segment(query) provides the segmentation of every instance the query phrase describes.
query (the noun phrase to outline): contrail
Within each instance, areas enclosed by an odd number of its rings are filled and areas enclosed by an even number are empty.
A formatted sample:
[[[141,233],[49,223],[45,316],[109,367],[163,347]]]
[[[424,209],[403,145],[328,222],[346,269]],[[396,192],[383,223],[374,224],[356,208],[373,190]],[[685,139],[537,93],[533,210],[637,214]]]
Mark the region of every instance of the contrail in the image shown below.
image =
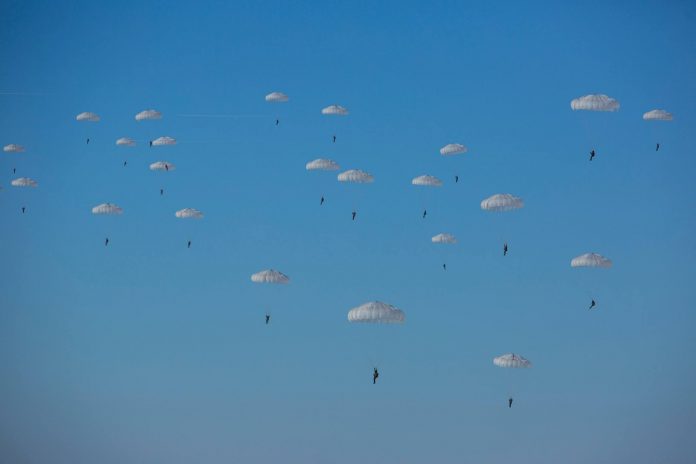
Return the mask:
[[[250,118],[265,118],[271,116],[260,114],[220,114],[198,113],[186,113],[184,114],[177,114],[176,116],[180,117],[199,118],[229,118],[233,119]]]

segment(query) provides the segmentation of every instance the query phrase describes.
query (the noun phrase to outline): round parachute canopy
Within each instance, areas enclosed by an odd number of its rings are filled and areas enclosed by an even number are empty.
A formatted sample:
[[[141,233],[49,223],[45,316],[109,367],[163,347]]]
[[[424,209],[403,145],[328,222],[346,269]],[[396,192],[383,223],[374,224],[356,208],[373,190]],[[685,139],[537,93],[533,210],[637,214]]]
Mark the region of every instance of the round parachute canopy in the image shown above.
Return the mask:
[[[374,177],[370,174],[366,172],[361,170],[349,170],[339,174],[337,177],[338,181],[342,182],[355,183],[371,183],[374,181]]]
[[[8,144],[3,147],[3,151],[6,152],[13,152],[17,153],[26,151],[24,150],[26,149],[22,146],[17,144]]]
[[[152,120],[157,120],[162,119],[162,113],[154,109],[148,109],[140,112],[135,115],[135,121]]]
[[[610,268],[612,265],[612,261],[609,259],[599,254],[595,253],[587,253],[576,257],[571,260],[571,267],[589,267]]]
[[[602,111],[617,111],[620,107],[620,103],[616,100],[604,94],[592,94],[584,96],[572,100],[570,105],[573,110]]]
[[[290,98],[285,94],[281,92],[273,92],[265,96],[265,101],[273,103],[278,103],[287,102]]]
[[[315,170],[332,171],[339,170],[340,168],[339,164],[332,160],[319,158],[309,162],[306,165],[306,170]]]
[[[511,194],[496,194],[481,201],[481,209],[488,211],[508,211],[522,208],[525,205],[522,199]]]
[[[421,186],[425,186],[440,187],[444,184],[441,180],[436,177],[428,175],[423,175],[416,177],[411,181],[412,185]]]
[[[673,115],[667,111],[659,109],[655,109],[647,112],[643,114],[643,120],[652,120],[669,121],[673,120]]]
[[[100,121],[100,116],[94,113],[90,112],[82,112],[76,116],[76,120],[79,121],[83,121],[96,122]]]
[[[175,212],[175,217],[183,219],[199,219],[203,218],[203,213],[195,208],[185,208]]]
[[[123,213],[123,209],[115,204],[109,203],[104,203],[96,206],[92,208],[92,213],[98,215],[119,215]]]
[[[155,171],[166,171],[166,172],[175,170],[176,166],[172,163],[165,161],[158,161],[149,165],[149,169]]]
[[[251,281],[257,283],[286,284],[290,282],[290,278],[286,275],[281,272],[272,269],[268,269],[255,273],[251,275]]]
[[[447,233],[441,233],[437,235],[436,235],[431,238],[432,243],[452,244],[456,244],[457,240],[455,236],[451,234]]]
[[[25,177],[21,177],[11,181],[11,185],[17,187],[29,187],[34,188],[38,186],[38,183],[34,180],[30,178]]]
[[[119,146],[127,146],[131,147],[136,145],[136,141],[132,139],[127,137],[123,137],[118,139],[117,138],[116,145]]]
[[[509,353],[493,358],[493,364],[499,367],[510,368],[530,368],[532,365],[530,361],[519,355],[513,353]]]
[[[352,323],[375,323],[398,324],[403,323],[405,319],[405,315],[403,311],[391,305],[377,301],[366,303],[352,309],[348,313],[348,321]]]
[[[152,145],[155,146],[176,145],[176,139],[173,138],[168,136],[162,136],[152,141]]]
[[[335,115],[344,116],[349,114],[347,109],[339,105],[331,105],[326,107],[321,110],[321,113],[325,115]]]
[[[444,156],[449,156],[467,152],[467,147],[461,144],[455,143],[451,143],[446,145],[440,149],[440,154]]]

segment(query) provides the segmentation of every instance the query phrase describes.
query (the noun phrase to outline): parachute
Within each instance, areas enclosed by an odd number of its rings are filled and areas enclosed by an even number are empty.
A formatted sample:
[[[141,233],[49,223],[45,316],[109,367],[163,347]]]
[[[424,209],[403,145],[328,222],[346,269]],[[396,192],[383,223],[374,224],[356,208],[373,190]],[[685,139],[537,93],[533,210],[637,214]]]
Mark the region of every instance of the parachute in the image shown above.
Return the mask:
[[[524,205],[522,198],[509,194],[495,194],[488,198],[484,199],[481,203],[481,209],[488,211],[494,211],[498,212],[503,211],[508,211],[522,208]]]
[[[25,177],[21,177],[11,181],[11,185],[17,187],[29,187],[34,188],[38,187],[38,183],[34,180],[30,178]]]
[[[440,154],[443,156],[449,156],[467,152],[468,150],[466,146],[456,143],[451,143],[446,145],[440,149]]]
[[[339,182],[358,183],[370,183],[374,182],[374,177],[370,174],[366,172],[361,170],[354,170],[349,170],[339,174],[337,178]]]
[[[457,240],[455,236],[451,234],[447,233],[441,233],[437,235],[436,235],[431,238],[432,243],[451,244],[456,244]]]
[[[339,170],[340,166],[335,161],[328,159],[324,159],[320,158],[309,162],[306,165],[306,170],[315,170],[332,171]]]
[[[123,213],[123,209],[115,204],[109,203],[102,203],[92,208],[92,213],[96,215],[119,215]]]
[[[667,111],[659,109],[655,109],[647,112],[643,114],[643,119],[647,121],[654,120],[665,121],[669,121],[673,120],[673,115]]]
[[[620,103],[615,99],[603,94],[591,94],[574,99],[570,103],[572,110],[601,111],[617,111],[620,107]]]
[[[532,367],[532,363],[528,360],[521,356],[513,353],[509,353],[494,358],[493,361],[494,365],[505,368],[528,368]]]
[[[100,121],[100,116],[94,113],[90,112],[82,112],[76,116],[76,120],[79,121],[83,121],[96,122]]]
[[[204,217],[202,212],[194,208],[185,208],[175,212],[175,217],[183,219],[200,219]]]
[[[251,281],[257,283],[287,284],[290,282],[290,278],[282,272],[270,269],[255,273],[251,275]]]
[[[405,321],[405,315],[403,311],[391,305],[377,301],[366,303],[352,309],[348,313],[348,321],[352,323],[400,324]]]
[[[117,138],[116,145],[119,146],[127,146],[131,147],[136,145],[136,141],[132,139],[127,137],[123,137],[118,139]]]
[[[331,105],[326,107],[321,110],[321,113],[325,115],[335,115],[344,116],[349,114],[348,110],[345,108],[339,105]]]
[[[176,145],[176,139],[173,138],[168,136],[162,136],[152,141],[152,145],[155,146]]]
[[[3,151],[6,152],[12,152],[17,153],[26,151],[24,150],[26,149],[22,146],[17,144],[8,144],[3,147]]]
[[[418,186],[426,186],[441,187],[444,183],[436,177],[428,175],[422,175],[412,179],[411,184]]]
[[[175,165],[169,162],[165,161],[158,161],[149,165],[149,169],[155,171],[172,171],[176,169]]]
[[[135,115],[135,121],[152,120],[157,120],[162,119],[162,113],[154,109],[148,109],[140,112]]]
[[[610,268],[612,265],[612,261],[605,257],[596,253],[587,253],[576,257],[571,260],[571,267],[587,267]]]
[[[278,103],[287,102],[290,98],[285,94],[281,92],[273,92],[265,96],[265,101],[273,103]]]

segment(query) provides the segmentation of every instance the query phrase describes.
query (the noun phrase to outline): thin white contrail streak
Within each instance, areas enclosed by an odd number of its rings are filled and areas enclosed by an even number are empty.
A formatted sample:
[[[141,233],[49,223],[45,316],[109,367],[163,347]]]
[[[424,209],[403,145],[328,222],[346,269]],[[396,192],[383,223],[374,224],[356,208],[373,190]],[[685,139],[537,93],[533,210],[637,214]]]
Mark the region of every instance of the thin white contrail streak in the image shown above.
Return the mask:
[[[253,118],[265,118],[271,116],[260,114],[218,114],[196,113],[186,113],[184,114],[177,114],[176,116],[180,117],[199,118],[228,118],[232,119]]]

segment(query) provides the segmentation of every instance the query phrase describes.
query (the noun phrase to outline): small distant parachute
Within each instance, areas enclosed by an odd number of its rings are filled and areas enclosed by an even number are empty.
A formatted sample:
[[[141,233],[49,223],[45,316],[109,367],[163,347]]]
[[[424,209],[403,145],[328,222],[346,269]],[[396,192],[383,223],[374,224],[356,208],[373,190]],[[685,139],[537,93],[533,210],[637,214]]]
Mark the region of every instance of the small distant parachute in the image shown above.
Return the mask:
[[[321,110],[321,113],[325,115],[335,115],[344,116],[349,114],[348,110],[345,108],[339,105],[331,105],[326,107]]]
[[[21,145],[15,144],[8,144],[3,147],[3,151],[6,152],[12,152],[17,153],[24,152],[25,148]]]
[[[587,267],[610,268],[612,265],[612,261],[605,257],[596,253],[587,253],[576,257],[571,260],[571,267]]]
[[[440,154],[444,156],[449,156],[467,152],[468,150],[466,146],[456,143],[451,143],[446,145],[440,149]]]
[[[451,244],[456,244],[457,240],[455,236],[451,234],[447,233],[441,233],[437,235],[436,235],[431,238],[432,243]]]
[[[522,198],[509,194],[496,194],[483,200],[480,205],[482,210],[491,211],[508,211],[522,208],[524,205]]]
[[[116,145],[119,146],[127,146],[131,147],[136,145],[136,141],[132,139],[127,137],[123,137],[118,139],[117,138]]]
[[[17,187],[29,187],[34,188],[38,187],[38,183],[34,180],[30,178],[25,177],[21,177],[11,181],[11,185]]]
[[[444,184],[441,180],[436,177],[429,175],[423,175],[416,177],[411,181],[412,185],[421,186],[425,186],[440,187]]]
[[[135,115],[135,121],[152,120],[157,120],[162,119],[162,113],[154,109],[148,109],[140,112]]]
[[[152,146],[176,145],[176,139],[173,138],[168,136],[162,136],[152,141]]]
[[[290,282],[290,278],[282,272],[270,269],[255,273],[251,275],[251,281],[257,283],[287,284]]]
[[[119,215],[123,213],[123,209],[117,205],[112,203],[102,203],[92,208],[92,213],[96,215]]]
[[[265,101],[273,103],[278,103],[287,102],[290,98],[285,94],[281,92],[273,92],[265,96]]]
[[[366,172],[361,170],[349,170],[339,174],[337,177],[338,181],[342,182],[355,183],[371,183],[374,181],[374,177],[370,174]]]
[[[158,161],[149,165],[149,169],[155,171],[172,171],[176,169],[176,166],[172,163],[165,161]]]
[[[494,358],[493,361],[494,365],[505,368],[528,368],[532,367],[532,363],[528,360],[521,356],[513,353],[509,353]]]
[[[313,170],[332,171],[339,170],[340,168],[339,164],[332,160],[319,158],[309,162],[306,165],[306,170]]]
[[[620,103],[615,99],[603,94],[591,94],[574,99],[570,103],[572,110],[601,111],[617,111],[620,107]]]
[[[669,121],[673,120],[673,115],[667,111],[659,109],[655,109],[647,112],[643,114],[643,120],[650,120]]]
[[[95,113],[89,112],[82,112],[76,116],[76,120],[79,121],[83,121],[96,122],[100,121],[100,116]]]
[[[361,305],[350,310],[347,317],[349,322],[353,323],[402,324],[405,320],[405,315],[403,311],[391,305],[377,301],[373,301]]]
[[[194,208],[185,208],[175,212],[175,217],[183,219],[200,219],[204,217],[202,212]]]

